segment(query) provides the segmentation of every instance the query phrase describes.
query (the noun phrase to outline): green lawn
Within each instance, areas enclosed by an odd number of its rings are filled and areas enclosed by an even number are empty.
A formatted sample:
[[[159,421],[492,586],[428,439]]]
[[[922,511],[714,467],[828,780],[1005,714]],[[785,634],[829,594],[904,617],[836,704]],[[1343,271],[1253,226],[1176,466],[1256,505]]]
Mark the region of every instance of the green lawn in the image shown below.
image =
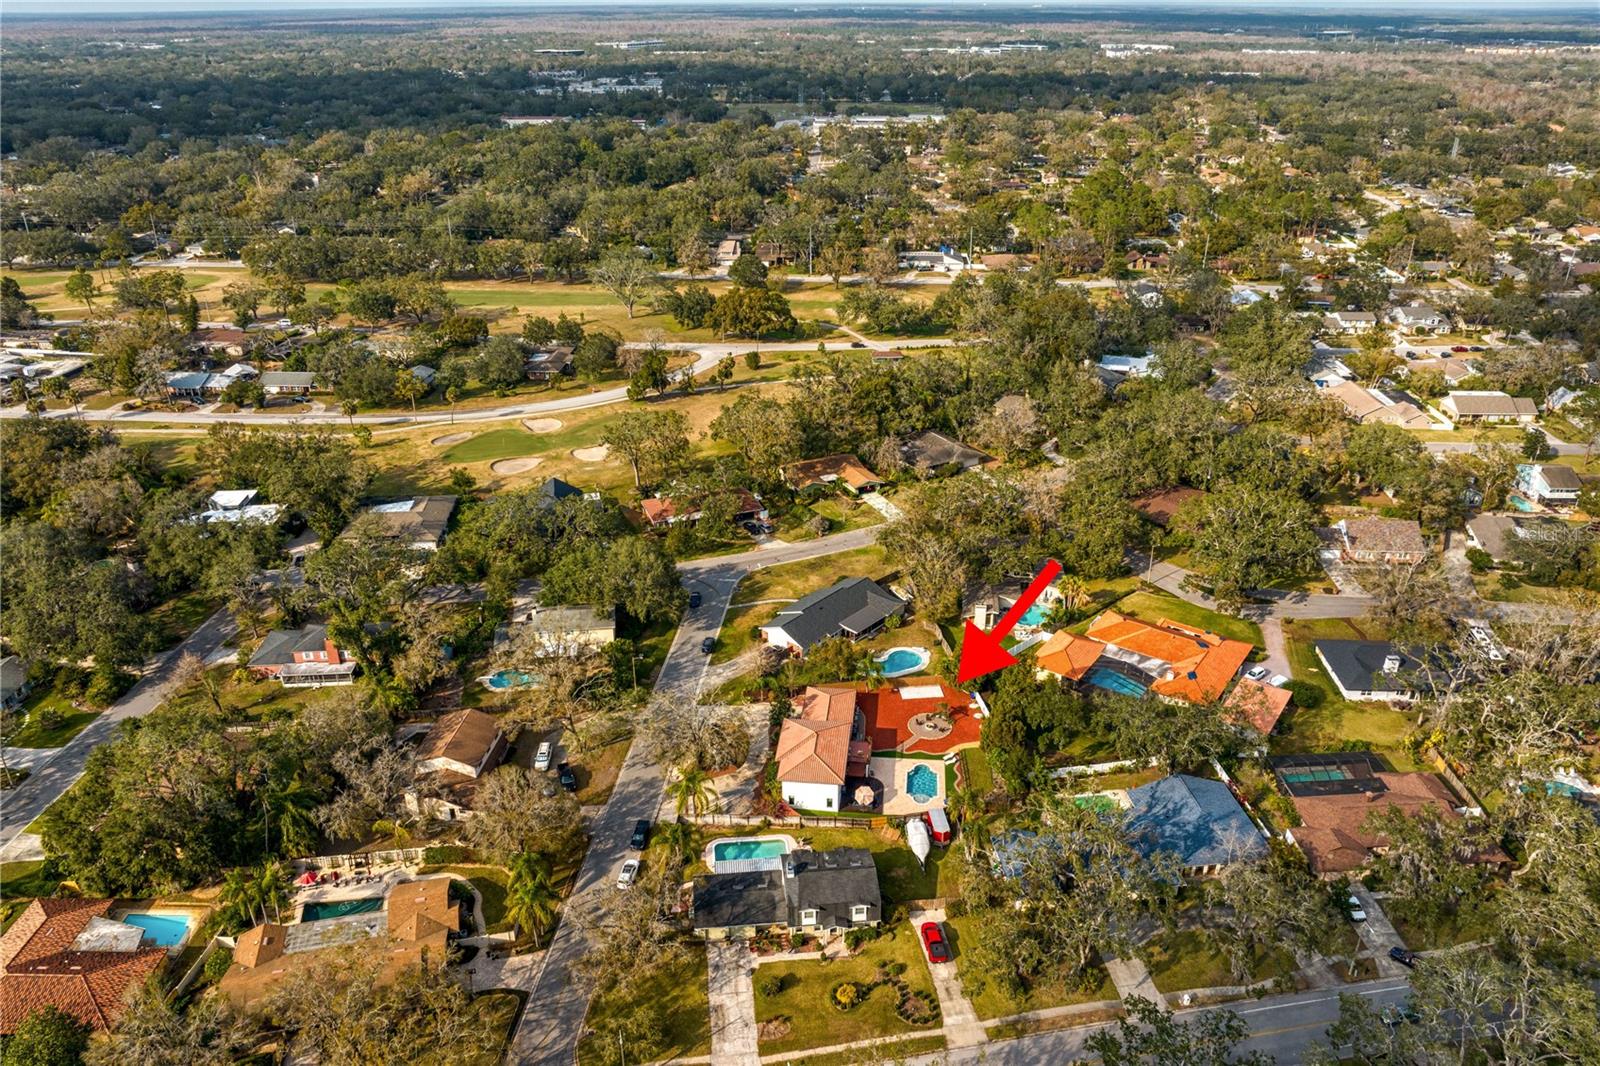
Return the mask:
[[[1497,931],[1489,907],[1479,907],[1452,915],[1445,915],[1430,928],[1422,923],[1410,921],[1393,905],[1386,905],[1385,911],[1404,943],[1414,951],[1436,950],[1476,941],[1492,939]]]
[[[444,462],[451,464],[462,464],[497,460],[505,458],[526,456],[546,449],[550,435],[538,435],[519,428],[501,428],[484,432],[451,447],[441,457]]]
[[[221,601],[201,590],[193,590],[161,603],[145,616],[158,626],[162,635],[162,647],[172,647],[184,640],[222,606]]]
[[[1165,617],[1182,625],[1209,630],[1227,638],[1244,641],[1260,648],[1263,642],[1259,626],[1253,622],[1212,611],[1159,591],[1139,590],[1128,594],[1115,603],[1113,609],[1120,613],[1153,623]]]
[[[1384,755],[1397,770],[1407,771],[1421,768],[1404,745],[1404,739],[1414,726],[1412,716],[1381,703],[1346,701],[1340,694],[1317,657],[1313,641],[1324,639],[1364,639],[1381,637],[1352,621],[1333,619],[1291,620],[1284,623],[1287,652],[1294,678],[1323,690],[1323,704],[1313,709],[1292,706],[1284,716],[1269,743],[1273,754],[1337,751],[1349,742],[1359,742]]]
[[[505,932],[511,930],[511,924],[506,914],[506,898],[510,873],[501,867],[481,865],[453,865],[427,868],[425,872],[456,874],[466,878],[479,894],[487,933]]]
[[[580,1043],[577,1054],[580,1066],[601,1062],[616,1062],[614,1047],[607,1047],[608,1056],[602,1060],[597,1044],[611,1014],[641,1003],[649,1003],[660,1043],[654,1050],[624,1049],[627,1062],[703,1056],[710,1052],[710,1024],[705,949],[700,944],[690,944],[682,960],[652,975],[626,996],[614,992],[597,996],[591,1001],[587,1019],[588,1027],[599,1032]],[[614,1046],[615,1036],[608,1038]]]
[[[43,861],[20,861],[0,864],[0,933],[4,932],[32,898],[52,896],[60,881],[45,874]]]
[[[884,551],[875,545],[817,559],[775,566],[754,572],[744,579],[735,594],[718,636],[716,649],[712,655],[712,663],[728,662],[741,654],[753,644],[752,629],[771,620],[786,605],[783,601],[790,602],[827,587],[842,578],[861,576],[880,578],[890,570]]]
[[[1019,996],[1011,994],[992,981],[986,981],[961,964],[963,940],[971,941],[976,935],[976,918],[969,916],[948,919],[943,923],[952,948],[954,962],[959,967],[964,990],[981,1020],[990,1020],[1058,1006],[1117,999],[1116,987],[1102,966],[1096,965],[1090,969],[1083,984],[1077,986],[1040,984]]]
[[[1158,989],[1164,993],[1221,986],[1228,986],[1267,980],[1292,973],[1295,968],[1294,959],[1286,952],[1275,948],[1257,952],[1252,960],[1251,975],[1248,981],[1241,981],[1235,977],[1223,953],[1201,930],[1181,930],[1174,933],[1164,933],[1147,945],[1149,970]]]
[[[969,748],[961,752],[961,764],[963,768],[963,779],[968,789],[980,796],[985,795],[992,791],[995,785],[994,776],[987,757],[981,748]]]
[[[1551,587],[1520,583],[1513,587],[1506,587],[1500,574],[1480,574],[1472,577],[1475,588],[1482,598],[1498,602],[1564,605],[1575,604],[1577,600],[1592,594],[1583,589]]]
[[[906,844],[903,833],[891,827],[882,830],[864,829],[806,829],[796,835],[810,841],[810,846],[818,850],[846,847],[865,848],[872,852],[883,896],[888,903],[956,896],[959,883],[959,856],[956,848],[933,848],[925,869],[920,866]]]
[[[571,762],[576,774],[579,786],[575,799],[583,806],[603,804],[608,801],[633,739],[631,734],[617,741],[578,753],[574,753]]]
[[[912,990],[937,1003],[918,938],[907,922],[889,927],[881,937],[862,946],[860,953],[847,959],[774,963],[759,968],[756,975],[756,1017],[758,1024],[782,1018],[791,1026],[787,1035],[760,1043],[762,1055],[916,1032],[930,1026],[914,1026],[902,1020],[896,1012],[897,994],[893,986],[886,984],[873,988],[863,1001],[849,1011],[838,1010],[828,1001],[832,989],[844,980],[867,984],[875,982],[880,966],[905,965],[901,976]],[[783,976],[783,990],[773,997],[762,993],[763,983],[773,975]]]
[[[15,716],[21,723],[5,741],[7,745],[20,748],[54,748],[63,746],[85,728],[98,715],[98,711],[75,707],[71,701],[58,694],[52,686],[36,692],[27,699],[20,714]],[[47,729],[40,723],[41,716],[51,712],[60,718],[59,724]]]
[[[507,990],[497,990],[480,993],[472,998],[472,1009],[476,1016],[476,1029],[488,1031],[496,1035],[496,1040],[487,1051],[462,1061],[465,1066],[498,1066],[504,1057],[506,1047],[511,1035],[511,1027],[523,1006],[526,994]]]

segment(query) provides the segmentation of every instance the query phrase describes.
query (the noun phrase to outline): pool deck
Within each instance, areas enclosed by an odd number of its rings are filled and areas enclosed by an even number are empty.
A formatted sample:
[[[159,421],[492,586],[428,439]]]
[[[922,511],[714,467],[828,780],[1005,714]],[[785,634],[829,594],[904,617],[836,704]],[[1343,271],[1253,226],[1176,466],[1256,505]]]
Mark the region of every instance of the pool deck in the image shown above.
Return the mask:
[[[782,858],[772,857],[717,861],[714,849],[719,845],[742,842],[771,840],[776,839],[784,842],[789,853],[798,850],[800,846],[792,835],[776,833],[716,838],[707,843],[701,859],[714,874],[749,872],[782,868]]]
[[[109,915],[112,920],[125,922],[128,915],[133,914],[163,917],[186,918],[189,926],[183,937],[177,944],[165,947],[171,957],[181,953],[193,937],[195,930],[201,926],[211,911],[209,907],[151,902],[134,904],[114,908]]]
[[[939,760],[917,759],[874,756],[870,763],[870,772],[883,786],[882,813],[891,816],[905,816],[919,814],[931,808],[946,807],[945,782],[945,763]],[[935,794],[926,800],[915,799],[907,790],[906,778],[915,767],[925,767],[934,774],[936,787]]]

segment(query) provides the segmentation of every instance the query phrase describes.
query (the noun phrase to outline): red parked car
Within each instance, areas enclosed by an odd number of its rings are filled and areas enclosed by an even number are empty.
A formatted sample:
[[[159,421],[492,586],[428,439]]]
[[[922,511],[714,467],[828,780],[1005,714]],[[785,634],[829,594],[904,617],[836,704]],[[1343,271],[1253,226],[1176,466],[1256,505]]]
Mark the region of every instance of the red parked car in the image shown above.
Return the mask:
[[[1450,350],[1455,353],[1465,353],[1471,350],[1468,346],[1462,345],[1453,345]]]
[[[921,927],[921,935],[930,964],[948,962],[950,958],[949,946],[938,923],[930,921],[924,923]]]

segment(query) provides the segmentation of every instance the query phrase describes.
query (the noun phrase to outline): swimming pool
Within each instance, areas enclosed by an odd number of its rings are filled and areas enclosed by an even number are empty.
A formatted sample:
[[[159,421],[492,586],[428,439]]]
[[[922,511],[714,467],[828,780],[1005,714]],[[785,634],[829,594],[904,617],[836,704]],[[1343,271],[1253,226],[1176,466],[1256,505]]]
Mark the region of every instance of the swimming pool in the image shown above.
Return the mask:
[[[932,656],[927,648],[913,647],[896,647],[877,657],[876,661],[884,667],[883,677],[892,678],[922,671],[926,668]]]
[[[1036,600],[1022,615],[1018,624],[1024,626],[1039,627],[1044,625],[1051,610]]]
[[[1097,666],[1090,669],[1085,676],[1085,681],[1094,686],[1118,694],[1141,698],[1147,693],[1147,687],[1134,679],[1114,670]]]
[[[193,916],[182,913],[154,913],[134,912],[123,915],[119,921],[144,929],[144,937],[160,947],[167,948],[176,947],[184,943],[188,936],[194,921]]]
[[[378,911],[383,908],[384,900],[380,897],[366,897],[362,898],[327,902],[311,902],[304,905],[301,914],[301,922],[308,922],[335,918],[351,915]]]
[[[1534,508],[1533,504],[1521,496],[1515,495],[1508,495],[1507,502],[1512,508],[1521,512],[1532,512]]]
[[[937,773],[926,766],[918,765],[910,769],[906,777],[906,790],[912,799],[920,803],[925,803],[938,795],[939,786]]]
[[[481,679],[488,688],[499,691],[536,684],[539,680],[538,676],[524,671],[510,670],[501,670]]]
[[[722,862],[755,859],[766,859],[782,857],[788,850],[788,844],[780,838],[752,838],[718,842],[713,846],[713,856],[718,863]]]

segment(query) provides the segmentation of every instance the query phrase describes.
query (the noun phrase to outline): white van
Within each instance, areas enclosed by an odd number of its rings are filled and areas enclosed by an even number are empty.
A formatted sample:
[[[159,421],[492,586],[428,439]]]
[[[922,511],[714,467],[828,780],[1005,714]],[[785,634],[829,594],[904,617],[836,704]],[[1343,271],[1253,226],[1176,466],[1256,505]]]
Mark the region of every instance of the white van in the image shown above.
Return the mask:
[[[545,771],[550,768],[553,756],[553,747],[550,741],[544,741],[538,746],[534,762],[534,768],[539,771]]]

